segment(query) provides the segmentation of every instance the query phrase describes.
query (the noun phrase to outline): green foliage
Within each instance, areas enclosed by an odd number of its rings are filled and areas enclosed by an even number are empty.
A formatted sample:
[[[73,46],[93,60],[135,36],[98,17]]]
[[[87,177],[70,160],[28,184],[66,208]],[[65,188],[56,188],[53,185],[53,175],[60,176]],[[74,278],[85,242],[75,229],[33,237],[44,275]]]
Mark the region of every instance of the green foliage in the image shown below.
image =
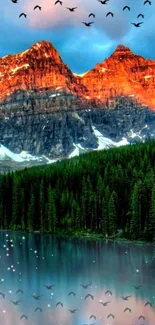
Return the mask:
[[[97,233],[104,237],[109,237],[113,238],[120,235],[121,230],[121,237],[134,240],[144,240],[155,241],[155,143],[153,140],[144,144],[140,143],[123,147],[96,152],[91,152],[69,160],[65,160],[52,165],[35,167],[2,175],[0,175],[0,229],[10,228],[15,230],[19,229],[31,231],[38,230],[42,232],[57,233]]]

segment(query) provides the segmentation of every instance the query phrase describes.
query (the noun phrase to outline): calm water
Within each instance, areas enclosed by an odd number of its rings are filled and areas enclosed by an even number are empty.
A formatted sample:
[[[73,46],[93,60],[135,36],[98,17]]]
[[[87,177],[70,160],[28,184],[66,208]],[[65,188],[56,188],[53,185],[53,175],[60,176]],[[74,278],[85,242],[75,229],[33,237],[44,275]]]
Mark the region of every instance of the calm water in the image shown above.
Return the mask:
[[[97,240],[53,237],[48,235],[40,236],[39,234],[27,235],[20,233],[6,232],[2,231],[0,234],[0,292],[5,294],[5,298],[0,294],[0,324],[7,325],[27,324],[32,325],[70,325],[93,324],[93,323],[105,325],[155,325],[155,258],[155,246],[147,245],[137,246],[133,244],[121,243],[104,242]],[[111,301],[107,306],[103,306],[99,301]],[[80,284],[91,284],[90,288],[84,289]],[[56,285],[50,290],[43,286],[51,284]],[[128,301],[124,301],[121,296],[131,295]],[[94,296],[94,301],[90,297],[84,299],[88,292]],[[34,300],[33,295],[42,295],[39,300]],[[147,301],[152,302],[152,307],[149,306],[143,307]],[[112,291],[112,296],[104,294],[108,289]],[[70,313],[68,309],[78,309],[74,314]],[[111,312],[116,318],[106,318]],[[11,301],[16,301],[21,300],[18,305],[14,305]],[[131,314],[129,311],[123,312],[126,307],[131,308]],[[27,316],[27,320],[19,318],[24,314]],[[68,295],[70,291],[75,292],[76,296]],[[42,312],[34,310],[38,307],[42,307]],[[142,319],[138,320],[139,315],[145,316],[145,320]],[[56,305],[59,301],[63,303],[63,307]],[[139,290],[132,287],[142,285]],[[15,293],[20,289],[24,290],[23,295],[21,292]],[[92,314],[96,316],[96,320],[90,317]]]

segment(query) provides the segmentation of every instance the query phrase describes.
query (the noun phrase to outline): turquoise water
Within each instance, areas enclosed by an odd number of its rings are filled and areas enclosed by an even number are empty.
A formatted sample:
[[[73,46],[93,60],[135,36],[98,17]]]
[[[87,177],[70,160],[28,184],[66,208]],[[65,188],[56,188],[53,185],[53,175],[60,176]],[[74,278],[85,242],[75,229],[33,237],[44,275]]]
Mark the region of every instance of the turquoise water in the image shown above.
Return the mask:
[[[0,293],[0,324],[7,325],[27,324],[32,325],[79,325],[83,324],[116,325],[155,325],[155,246],[146,244],[142,245],[137,245],[130,243],[108,242],[97,240],[83,239],[64,237],[59,237],[47,235],[18,233],[7,231],[0,231],[0,292],[6,296],[3,297]],[[121,296],[130,296],[127,302],[121,298]],[[42,296],[37,300],[33,298],[33,294]],[[86,294],[93,294],[94,300],[89,296],[85,299]],[[152,306],[144,306],[147,301],[151,302]],[[89,284],[88,288],[82,288],[82,284]],[[45,285],[54,285],[51,289],[47,289]],[[99,302],[105,302],[109,301],[106,307]],[[112,291],[112,295],[104,293],[108,290]],[[69,310],[77,309],[76,313],[71,313]],[[107,318],[110,313],[114,314],[114,318],[111,317]],[[142,285],[139,289],[135,289],[134,286]],[[63,303],[63,308],[61,305],[55,306],[59,302]],[[20,318],[24,314],[28,319]],[[73,291],[76,296],[68,294]],[[123,311],[128,307],[131,311]],[[93,314],[97,319],[89,317]],[[145,319],[137,319],[142,315]],[[18,305],[13,304],[17,301],[19,301]],[[40,307],[42,311],[38,308],[35,312],[36,307]],[[23,292],[17,292],[20,288]]]

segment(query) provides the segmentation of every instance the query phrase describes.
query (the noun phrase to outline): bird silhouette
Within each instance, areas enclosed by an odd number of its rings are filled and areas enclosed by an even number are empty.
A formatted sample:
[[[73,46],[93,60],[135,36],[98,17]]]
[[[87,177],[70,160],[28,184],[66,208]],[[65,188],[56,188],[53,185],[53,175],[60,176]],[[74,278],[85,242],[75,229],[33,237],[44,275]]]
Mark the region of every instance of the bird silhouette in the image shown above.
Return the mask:
[[[58,0],[55,2],[55,6],[57,3],[60,3],[61,6],[63,2],[59,0]]]
[[[86,300],[88,297],[91,297],[92,300],[94,300],[94,296],[90,294],[87,294],[84,299]]]
[[[5,298],[5,294],[0,292],[0,294],[3,298],[4,300]]]
[[[146,0],[145,2],[144,0],[144,6],[147,2],[150,6],[152,2],[150,0]]]
[[[38,5],[37,4],[34,8],[34,10],[38,8],[40,11],[42,7]]]
[[[136,27],[141,27],[141,24],[143,24],[143,22],[138,22],[140,23],[130,23]]]
[[[28,317],[25,315],[23,315],[19,318],[21,319],[25,318],[27,321]]]
[[[91,13],[87,16],[89,17],[93,16],[91,17],[95,18],[95,14],[93,13]]]
[[[89,319],[94,318],[96,321],[96,316],[95,315],[91,315],[89,318]]]
[[[121,297],[121,298],[126,301],[131,297],[133,296],[131,295],[129,296],[122,297],[124,296]]]
[[[76,312],[78,309],[74,309],[72,310],[68,309],[68,312],[69,310],[71,314],[72,312],[72,314]]]
[[[140,320],[141,319],[145,320],[145,317],[141,315],[141,317],[140,315],[138,319]]]
[[[19,16],[19,18],[23,16],[26,18],[28,16],[24,13],[21,13]]]
[[[110,15],[113,17],[114,17],[114,13],[110,12],[109,11],[106,15],[106,17]]]
[[[78,8],[78,7],[69,8],[67,7],[68,10],[72,12],[76,11],[74,10]]]
[[[144,15],[142,14],[138,14],[137,18],[141,17],[144,18]],[[139,289],[141,286],[142,285],[135,287],[137,286],[133,286],[137,289]]]
[[[35,300],[39,300],[41,296],[42,298],[42,295],[37,295],[39,296],[34,295],[32,296]]]
[[[107,317],[107,319],[111,317],[114,319],[116,317],[112,314],[109,314]]]
[[[123,8],[123,12],[126,8],[127,9],[130,11],[131,8],[128,6],[124,6]]]
[[[148,302],[146,302],[144,306],[144,307],[148,305],[151,307],[152,307],[152,303]]]
[[[106,306],[112,301],[108,301],[104,303],[102,302],[98,302],[104,306]]]
[[[63,303],[59,302],[56,304],[56,306],[61,305],[61,307],[63,307]]]
[[[20,289],[16,291],[16,294],[20,292],[23,294],[23,290]]]
[[[45,287],[49,290],[50,290],[56,285],[44,285],[44,287]]]
[[[35,310],[35,313],[38,309],[41,313],[42,311],[43,310],[39,307],[38,306]]]
[[[91,24],[95,23],[93,22],[87,22],[89,23],[85,22],[81,22],[84,24],[88,27],[91,27]]]
[[[81,285],[84,289],[88,289],[90,286],[90,284],[85,284],[87,285],[81,284],[80,287]]]
[[[108,4],[106,3],[110,0],[97,0],[102,4]]]
[[[68,296],[72,295],[74,296],[77,295],[73,292],[69,292]]]
[[[105,292],[105,296],[106,295],[109,293],[112,297],[112,291],[108,290]]]
[[[18,0],[10,0],[14,3],[18,3]]]
[[[131,314],[131,309],[127,307],[127,308],[124,309],[124,312],[129,311]]]
[[[22,301],[20,300],[16,301],[10,301],[15,305],[20,305],[18,304]]]

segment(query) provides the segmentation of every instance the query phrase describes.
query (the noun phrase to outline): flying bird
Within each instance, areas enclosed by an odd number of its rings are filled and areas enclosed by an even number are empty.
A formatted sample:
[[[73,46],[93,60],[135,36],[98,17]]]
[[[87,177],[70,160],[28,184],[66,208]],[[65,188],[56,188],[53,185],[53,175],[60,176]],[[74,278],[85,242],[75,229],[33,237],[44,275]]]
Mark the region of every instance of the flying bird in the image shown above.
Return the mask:
[[[105,296],[106,295],[109,293],[112,297],[112,291],[108,290],[105,292]]]
[[[38,8],[40,11],[42,7],[38,5],[37,4],[34,8],[34,10]]]
[[[110,15],[113,17],[114,17],[114,13],[110,12],[109,11],[106,15],[106,17]]]
[[[21,13],[19,16],[19,18],[23,16],[26,18],[28,16],[24,13]]]
[[[94,296],[90,294],[87,294],[84,299],[86,300],[88,297],[91,297],[92,300],[94,300]]]
[[[10,301],[15,305],[19,305],[19,302],[21,302],[21,300],[17,301]]]
[[[141,315],[138,319],[140,320],[142,318],[144,321],[145,319],[145,317]]]
[[[57,3],[61,3],[59,4],[62,5],[62,1],[58,0],[55,2],[55,6]]]
[[[91,315],[89,318],[89,319],[94,318],[96,321],[96,316],[95,315]]]
[[[49,290],[50,290],[56,285],[44,285],[44,287],[45,287]]]
[[[111,317],[114,319],[116,317],[112,314],[109,314],[107,317],[107,319]]]
[[[20,292],[23,294],[23,290],[20,289],[16,291],[16,294]]]
[[[69,308],[68,311],[70,311],[72,314],[76,312],[78,309],[70,310]]]
[[[69,292],[68,296],[73,295],[75,296],[75,293],[73,292]]]
[[[76,8],[77,8],[79,7],[68,8],[68,7],[66,8],[72,12],[74,12]]]
[[[61,305],[61,307],[63,307],[63,303],[59,302],[56,304],[56,306]]]
[[[124,312],[129,311],[131,314],[131,309],[127,307],[127,308],[124,309]]]
[[[14,3],[18,3],[18,0],[10,0]]]
[[[106,3],[110,0],[97,0],[102,4],[108,4]]]
[[[93,13],[91,13],[87,16],[89,17],[93,16],[91,17],[95,18],[95,14]]]
[[[90,284],[85,284],[87,285],[81,284],[80,287],[81,285],[84,289],[88,289],[90,286]]]
[[[21,319],[25,318],[27,321],[28,317],[25,315],[23,315],[19,318]]]
[[[38,309],[41,313],[42,311],[43,310],[39,307],[38,306],[35,310],[35,313]]]
[[[0,294],[3,298],[4,300],[5,298],[5,294],[0,292]]]
[[[110,303],[112,301],[108,301],[104,303],[102,302],[98,302],[104,306],[107,306],[109,302]]]
[[[131,295],[129,296],[121,297],[122,299],[126,301],[127,300],[131,297],[133,296]]]
[[[147,2],[150,6],[151,5],[151,1],[150,0],[146,0],[145,2],[144,0],[144,6]]]
[[[131,8],[128,6],[124,6],[123,11],[126,9],[128,9],[130,11]]]
[[[152,307],[152,303],[148,302],[146,302],[144,306],[144,307],[148,305],[151,307]]]
[[[140,23],[130,23],[132,24],[136,27],[141,27],[141,24],[143,24],[143,22],[138,22]]]
[[[87,22],[81,22],[84,24],[88,27],[91,27],[91,23],[92,24],[95,22],[91,22],[85,23]]]
[[[139,14],[137,17],[137,18],[141,17],[144,18],[144,15],[143,14]],[[141,285],[139,286],[138,287],[138,288],[142,286]],[[136,289],[136,286],[135,287]]]

